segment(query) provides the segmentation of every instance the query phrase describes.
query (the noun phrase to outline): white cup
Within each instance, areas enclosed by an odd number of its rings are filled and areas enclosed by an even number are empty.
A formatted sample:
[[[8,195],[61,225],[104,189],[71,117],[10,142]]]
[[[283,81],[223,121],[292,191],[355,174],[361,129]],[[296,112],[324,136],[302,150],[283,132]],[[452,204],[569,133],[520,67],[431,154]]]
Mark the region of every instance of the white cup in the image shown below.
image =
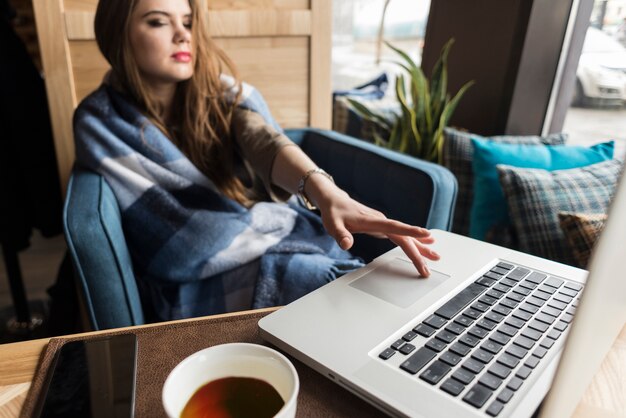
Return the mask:
[[[222,378],[231,377],[246,377],[260,379],[270,384],[279,394],[285,403],[275,416],[281,418],[291,418],[295,417],[297,399],[299,388],[299,381],[297,373],[293,365],[284,355],[266,346],[246,343],[233,343],[214,346],[199,351],[187,357],[174,368],[165,381],[162,393],[163,405],[167,414],[171,418],[179,418],[185,406],[196,391],[209,382]]]

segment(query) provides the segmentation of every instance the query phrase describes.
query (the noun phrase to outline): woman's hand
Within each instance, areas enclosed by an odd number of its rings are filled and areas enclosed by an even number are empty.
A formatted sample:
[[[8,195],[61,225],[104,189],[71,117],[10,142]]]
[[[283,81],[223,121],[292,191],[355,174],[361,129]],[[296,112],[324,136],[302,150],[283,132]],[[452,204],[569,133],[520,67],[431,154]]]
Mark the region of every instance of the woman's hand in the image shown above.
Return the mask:
[[[421,276],[427,277],[431,274],[424,259],[437,260],[441,257],[427,245],[431,244],[435,241],[427,229],[409,225],[398,221],[389,219],[382,213],[358,202],[323,176],[314,175],[309,178],[311,195],[315,195],[315,201],[321,213],[323,224],[327,231],[337,242],[342,249],[346,250],[352,247],[354,242],[353,233],[364,233],[381,238],[387,238],[400,247],[414,264]]]

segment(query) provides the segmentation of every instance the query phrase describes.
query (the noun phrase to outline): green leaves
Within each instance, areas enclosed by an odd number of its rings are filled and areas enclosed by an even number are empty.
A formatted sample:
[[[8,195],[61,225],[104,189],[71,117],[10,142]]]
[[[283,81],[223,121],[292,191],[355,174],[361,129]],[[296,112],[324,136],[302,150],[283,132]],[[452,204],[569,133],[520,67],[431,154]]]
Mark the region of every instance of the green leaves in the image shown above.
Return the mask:
[[[440,56],[433,69],[430,83],[420,67],[403,51],[385,41],[386,45],[399,55],[401,61],[396,63],[405,72],[397,76],[395,90],[396,96],[402,113],[394,117],[370,109],[361,102],[352,99],[348,99],[351,106],[362,118],[371,122],[377,127],[374,133],[375,142],[381,146],[403,152],[433,162],[441,162],[441,154],[443,143],[443,130],[448,123],[461,99],[466,92],[475,82],[471,81],[462,86],[451,100],[448,92],[447,63],[449,52],[455,40],[450,39],[441,50]]]

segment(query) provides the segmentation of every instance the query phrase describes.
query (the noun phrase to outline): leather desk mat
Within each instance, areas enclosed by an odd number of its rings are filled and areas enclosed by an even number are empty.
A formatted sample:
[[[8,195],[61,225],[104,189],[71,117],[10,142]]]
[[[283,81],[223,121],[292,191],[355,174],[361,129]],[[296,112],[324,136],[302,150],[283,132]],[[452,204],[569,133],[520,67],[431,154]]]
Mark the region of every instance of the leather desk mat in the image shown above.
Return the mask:
[[[189,355],[201,349],[219,344],[234,342],[245,342],[270,345],[262,340],[258,333],[257,320],[270,313],[262,312],[216,318],[211,318],[137,329],[130,331],[114,331],[84,338],[100,338],[105,335],[109,335],[132,332],[136,334],[138,343],[135,410],[135,417],[166,417],[161,400],[161,390],[170,371],[182,360]],[[385,415],[367,403],[292,357],[287,356],[293,363],[298,373],[300,382],[296,417],[380,417]],[[58,349],[70,338],[52,338],[44,351],[22,410],[20,417],[31,417],[50,363]]]

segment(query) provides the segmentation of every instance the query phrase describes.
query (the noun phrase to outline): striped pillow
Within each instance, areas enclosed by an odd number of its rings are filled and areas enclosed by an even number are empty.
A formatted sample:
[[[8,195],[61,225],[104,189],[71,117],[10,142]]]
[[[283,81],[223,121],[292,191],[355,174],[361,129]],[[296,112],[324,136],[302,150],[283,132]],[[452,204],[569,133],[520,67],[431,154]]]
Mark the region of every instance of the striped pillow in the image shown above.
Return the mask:
[[[564,133],[552,134],[545,137],[535,136],[499,136],[485,137],[451,128],[445,128],[444,133],[443,156],[443,165],[447,168],[456,176],[458,184],[458,191],[452,228],[453,232],[469,236],[469,222],[473,196],[473,177],[472,164],[474,151],[471,142],[471,138],[485,139],[500,143],[546,145],[564,145],[568,135]],[[508,235],[507,231],[500,231],[499,235],[502,239],[496,243],[509,246],[513,239]]]
[[[558,212],[605,213],[614,194],[617,182],[623,165],[622,161],[614,159],[599,163],[574,169],[551,171],[539,169],[524,169],[501,165],[497,166],[500,182],[506,198],[510,215],[519,243],[519,250],[556,261],[576,266],[578,263],[567,242],[559,223]]]
[[[564,234],[571,250],[579,268],[587,268],[592,250],[603,228],[607,218],[605,213],[595,214],[560,212],[558,214],[560,227]]]

